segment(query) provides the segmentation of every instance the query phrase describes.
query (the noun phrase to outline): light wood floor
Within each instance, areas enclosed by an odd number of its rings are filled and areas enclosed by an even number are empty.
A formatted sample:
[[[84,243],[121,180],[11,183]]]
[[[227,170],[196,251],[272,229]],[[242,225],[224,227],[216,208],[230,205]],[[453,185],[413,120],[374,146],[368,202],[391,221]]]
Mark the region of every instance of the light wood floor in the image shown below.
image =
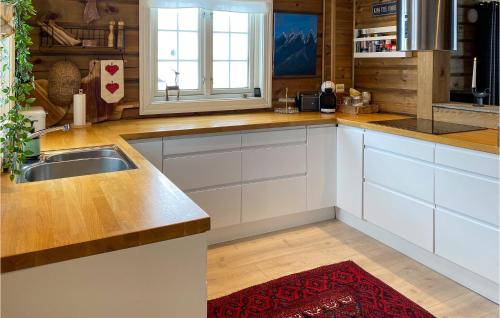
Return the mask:
[[[320,223],[210,247],[208,254],[208,299],[217,298],[244,288],[286,275],[346,260],[352,260],[369,272],[397,290],[438,317],[465,317],[469,318],[490,317],[499,317],[499,307],[486,299],[358,231],[338,221],[330,221]]]

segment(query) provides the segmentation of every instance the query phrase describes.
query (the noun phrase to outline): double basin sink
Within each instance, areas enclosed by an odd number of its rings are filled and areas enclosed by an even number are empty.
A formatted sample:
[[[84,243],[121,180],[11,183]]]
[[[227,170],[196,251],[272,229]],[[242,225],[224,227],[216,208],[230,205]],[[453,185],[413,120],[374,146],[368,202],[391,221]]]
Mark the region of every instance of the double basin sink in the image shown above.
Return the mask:
[[[92,147],[49,152],[43,153],[37,162],[24,164],[21,170],[21,175],[18,180],[19,183],[32,182],[95,174],[129,170],[137,168],[135,164],[128,158],[122,150],[115,145],[108,146]]]

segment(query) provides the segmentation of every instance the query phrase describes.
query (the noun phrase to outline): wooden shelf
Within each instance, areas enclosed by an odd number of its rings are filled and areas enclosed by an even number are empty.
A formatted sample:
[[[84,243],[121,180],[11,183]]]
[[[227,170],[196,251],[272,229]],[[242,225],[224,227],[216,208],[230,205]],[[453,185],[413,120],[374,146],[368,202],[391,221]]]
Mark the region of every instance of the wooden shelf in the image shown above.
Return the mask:
[[[354,41],[355,42],[371,41],[382,40],[393,39],[397,39],[397,36],[395,35],[389,35],[385,36],[369,37],[359,38],[355,38]]]
[[[397,32],[397,27],[395,26],[389,26],[385,27],[367,28],[363,29],[364,31],[365,29],[366,34],[386,33]],[[362,29],[354,29],[356,30],[354,31],[360,30]]]
[[[382,27],[362,29],[354,29],[354,36],[353,40],[354,44],[354,50],[353,54],[354,58],[402,58],[411,57],[413,53],[409,52],[390,51],[386,52],[356,52],[357,43],[364,42],[382,41],[389,40],[395,45],[393,40],[397,40],[397,34],[390,34],[397,32],[397,26],[388,26],[386,27]],[[363,30],[364,35],[385,34],[387,35],[374,36],[362,37],[358,37],[360,34],[360,30]]]
[[[58,55],[100,55],[121,55],[125,53],[124,49],[113,48],[101,47],[73,47],[56,46],[52,47],[39,47],[36,52],[51,54]]]
[[[413,53],[409,52],[406,52],[394,51],[392,52],[355,52],[354,54],[354,58],[398,58],[411,57]]]

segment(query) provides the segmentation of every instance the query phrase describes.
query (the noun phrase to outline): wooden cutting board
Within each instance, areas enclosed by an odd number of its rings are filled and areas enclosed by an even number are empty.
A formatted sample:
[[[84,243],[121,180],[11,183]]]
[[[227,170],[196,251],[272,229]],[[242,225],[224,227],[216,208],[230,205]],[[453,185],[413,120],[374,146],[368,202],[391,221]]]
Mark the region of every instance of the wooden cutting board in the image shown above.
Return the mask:
[[[89,63],[89,74],[82,79],[81,87],[86,95],[87,119],[89,122],[94,123],[108,120],[112,117],[116,104],[106,103],[101,97],[101,91],[100,60],[91,60]]]
[[[64,118],[68,111],[69,106],[60,106],[56,105],[49,100],[48,95],[48,80],[44,79],[35,80],[35,90],[32,92],[31,97],[35,97],[36,101],[34,105],[43,107],[47,113],[46,120],[46,126],[48,127],[53,126],[60,122]]]

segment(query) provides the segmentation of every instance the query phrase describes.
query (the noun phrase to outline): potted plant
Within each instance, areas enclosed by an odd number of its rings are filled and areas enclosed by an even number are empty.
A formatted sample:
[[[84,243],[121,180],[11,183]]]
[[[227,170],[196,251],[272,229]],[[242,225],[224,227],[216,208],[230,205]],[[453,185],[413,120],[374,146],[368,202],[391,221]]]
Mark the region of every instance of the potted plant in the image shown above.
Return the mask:
[[[20,174],[20,167],[30,153],[25,146],[29,140],[28,135],[30,131],[30,122],[21,112],[28,109],[35,100],[35,98],[28,98],[33,89],[34,78],[32,72],[33,65],[29,61],[30,52],[29,48],[32,43],[30,36],[31,27],[27,22],[35,13],[31,0],[0,0],[0,7],[5,7],[12,6],[13,16],[12,22],[14,31],[15,51],[15,55],[14,76],[12,84],[1,88],[1,95],[0,106],[2,110],[0,118],[1,129],[2,133],[0,139],[0,153],[2,156],[2,168],[6,170],[10,173],[10,181],[14,180],[16,176]],[[9,58],[5,58],[3,52],[0,52],[1,60],[1,69],[3,74],[9,71]]]

